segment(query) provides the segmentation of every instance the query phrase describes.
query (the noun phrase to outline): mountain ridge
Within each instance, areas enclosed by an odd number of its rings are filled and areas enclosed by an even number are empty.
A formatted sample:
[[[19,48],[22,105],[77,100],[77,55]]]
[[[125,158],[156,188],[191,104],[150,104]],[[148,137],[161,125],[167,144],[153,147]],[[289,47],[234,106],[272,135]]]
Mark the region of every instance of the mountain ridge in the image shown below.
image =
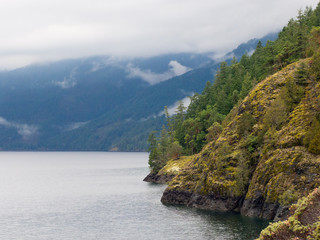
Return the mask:
[[[65,60],[58,62],[42,64],[34,64],[27,67],[8,71],[0,72],[0,115],[8,124],[0,124],[1,134],[0,145],[3,150],[90,150],[106,151],[117,149],[121,151],[137,151],[146,150],[148,133],[152,128],[152,120],[156,129],[160,129],[165,122],[164,118],[158,117],[164,106],[170,106],[179,100],[201,91],[207,81],[213,81],[215,71],[220,66],[211,59],[211,54],[180,53],[157,56],[152,58],[118,59],[102,56],[80,59]],[[161,80],[156,84],[152,85],[142,78]],[[19,129],[23,126],[30,131],[28,135],[23,135]],[[142,124],[141,119],[148,119]],[[151,129],[143,128],[144,124]],[[152,119],[155,115],[159,119]],[[140,129],[139,133],[133,129]],[[252,47],[249,43],[248,48]],[[165,81],[166,77],[170,78]]]

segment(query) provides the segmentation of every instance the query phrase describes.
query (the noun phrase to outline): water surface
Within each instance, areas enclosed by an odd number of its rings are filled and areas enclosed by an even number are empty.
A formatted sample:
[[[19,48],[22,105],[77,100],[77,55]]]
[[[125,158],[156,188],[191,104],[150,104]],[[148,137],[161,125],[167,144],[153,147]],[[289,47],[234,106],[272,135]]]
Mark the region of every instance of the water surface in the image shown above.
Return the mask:
[[[244,217],[237,214],[214,213],[182,207],[168,207],[161,204],[160,199],[165,186],[147,183],[141,181],[148,173],[147,162],[149,156],[145,153],[113,153],[79,152],[41,152],[37,153],[27,152],[0,152],[0,239],[14,240],[46,240],[53,239],[57,240],[136,239],[186,239],[249,240],[257,237],[262,228],[268,223],[257,219]]]

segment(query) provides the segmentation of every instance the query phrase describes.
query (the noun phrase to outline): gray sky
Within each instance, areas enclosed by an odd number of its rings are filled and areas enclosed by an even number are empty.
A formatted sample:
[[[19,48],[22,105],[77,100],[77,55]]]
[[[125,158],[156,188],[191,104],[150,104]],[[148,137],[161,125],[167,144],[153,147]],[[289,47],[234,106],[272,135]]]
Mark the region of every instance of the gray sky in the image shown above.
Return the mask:
[[[267,33],[279,30],[287,23],[289,19],[296,16],[299,9],[308,6],[316,7],[318,0],[111,0],[0,0],[0,69],[19,67],[34,62],[47,61],[96,55],[137,56],[149,56],[163,53],[182,52],[200,52],[213,51],[221,54],[234,48],[241,43],[255,37],[261,37]]]

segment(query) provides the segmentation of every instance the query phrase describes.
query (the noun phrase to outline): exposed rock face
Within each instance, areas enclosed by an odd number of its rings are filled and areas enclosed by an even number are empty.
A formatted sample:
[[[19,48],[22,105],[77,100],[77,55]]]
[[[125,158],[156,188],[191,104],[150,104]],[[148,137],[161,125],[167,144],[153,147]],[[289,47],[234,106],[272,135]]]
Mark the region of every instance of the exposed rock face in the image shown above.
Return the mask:
[[[313,121],[318,117],[320,106],[320,82],[314,82],[308,86],[297,86],[303,88],[304,94],[299,101],[293,104],[290,109],[276,105],[278,100],[280,106],[285,100],[280,98],[289,87],[290,83],[294,77],[295,72],[302,62],[309,65],[309,58],[289,66],[258,84],[237,108],[233,109],[227,118],[228,122],[217,140],[206,145],[200,153],[193,156],[192,162],[180,171],[176,177],[172,179],[164,193],[161,201],[166,204],[182,204],[202,209],[239,212],[244,215],[278,220],[286,218],[288,214],[288,206],[320,185],[320,156],[310,152],[304,142],[312,130]],[[248,117],[253,122],[254,126],[247,126]],[[282,116],[280,120],[277,115]],[[282,114],[285,110],[287,114]]]
[[[288,208],[284,207],[280,208],[279,204],[266,203],[263,198],[263,197],[257,199],[245,200],[242,206],[241,207],[241,214],[247,216],[258,217],[271,220],[276,219],[280,219],[278,220],[285,219],[287,216],[288,212]]]
[[[159,174],[151,173],[147,175],[143,180],[143,181],[148,182],[154,183],[163,184],[170,182],[176,175],[163,175]]]
[[[291,213],[288,219],[285,221],[274,223],[270,225],[264,230],[262,231],[260,236],[258,240],[265,240],[298,239],[296,240],[313,239],[315,240],[320,239],[320,190],[316,189],[306,197],[299,200],[297,204],[293,205],[290,209],[291,209]]]
[[[172,189],[170,190],[166,190],[161,198],[161,202],[165,204],[184,205],[201,209],[216,211],[222,211],[224,212],[229,211],[238,212],[246,216],[255,217],[259,217],[264,219],[273,220],[277,221],[286,219],[289,214],[289,206],[280,206],[279,204],[275,204],[265,203],[263,198],[251,200],[246,200],[242,197],[221,197],[221,198],[214,196],[201,195],[190,192],[185,191],[176,191]]]
[[[192,192],[182,191],[181,192],[173,190],[167,190],[169,191],[165,191],[161,199],[161,202],[165,204],[185,205],[189,206],[191,197],[192,197]]]
[[[221,198],[213,196],[210,196],[195,194],[191,192],[178,192],[174,190],[165,191],[161,199],[161,203],[167,204],[184,205],[201,209],[216,211],[234,211],[239,212],[239,207],[244,199],[238,197],[232,198]]]
[[[179,174],[179,172],[183,170],[189,164],[192,159],[192,157],[183,156],[178,159],[171,160],[167,162],[166,166],[161,169],[158,173],[154,173],[152,172],[146,176],[143,180],[143,181],[161,184],[169,183],[173,178]]]

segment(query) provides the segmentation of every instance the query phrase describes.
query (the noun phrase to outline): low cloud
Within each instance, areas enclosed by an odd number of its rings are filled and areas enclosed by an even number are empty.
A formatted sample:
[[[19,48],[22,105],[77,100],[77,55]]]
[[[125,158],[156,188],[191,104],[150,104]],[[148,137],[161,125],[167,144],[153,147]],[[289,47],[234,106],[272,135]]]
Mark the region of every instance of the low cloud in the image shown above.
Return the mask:
[[[172,78],[183,74],[193,69],[190,68],[182,65],[178,62],[173,60],[168,63],[169,70],[163,73],[155,73],[150,70],[151,69],[145,70],[141,70],[140,68],[129,65],[127,71],[129,72],[128,77],[131,78],[138,77],[149,83],[150,85],[154,85]]]
[[[84,122],[75,122],[70,124],[66,126],[66,131],[71,131],[82,127],[88,123],[90,122],[88,121]]]
[[[116,58],[110,57],[104,57],[104,58],[97,61],[95,61],[91,62],[92,66],[90,70],[90,72],[95,72],[99,70],[104,68],[109,65],[114,64],[118,61]]]
[[[92,63],[92,67],[90,71],[91,72],[95,72],[103,68],[104,68],[105,64],[104,64],[100,62],[94,62]]]
[[[95,0],[93,5],[91,1],[59,0],[52,1],[46,0],[33,0],[21,1],[2,1],[0,32],[5,34],[1,35],[0,42],[0,68],[13,68],[36,62],[100,55],[127,56],[135,57],[152,56],[169,53],[182,52],[215,52],[226,53],[242,43],[252,38],[261,37],[269,33],[282,29],[289,19],[297,15],[297,10],[306,6],[316,7],[318,2],[314,0],[275,0],[263,1],[251,0],[241,1],[237,0],[219,1],[206,0],[194,1],[188,1],[172,0],[168,1],[122,0],[113,1]]]
[[[62,88],[65,89],[71,88],[75,86],[77,82],[76,76],[77,74],[77,68],[73,68],[70,73],[68,77],[64,77],[64,79],[63,81],[59,81],[53,82],[53,84]]]
[[[190,97],[188,96],[184,98],[178,101],[177,101],[172,105],[168,107],[168,112],[171,117],[172,115],[176,114],[177,109],[180,103],[181,100],[186,108],[190,105],[191,101]],[[164,111],[162,111],[157,115],[160,116],[164,115]]]
[[[16,130],[19,135],[21,135],[24,140],[27,140],[38,133],[38,129],[39,129],[36,125],[20,124],[12,122],[7,121],[5,118],[1,117],[0,118],[0,125],[1,125],[8,128],[12,128]]]

